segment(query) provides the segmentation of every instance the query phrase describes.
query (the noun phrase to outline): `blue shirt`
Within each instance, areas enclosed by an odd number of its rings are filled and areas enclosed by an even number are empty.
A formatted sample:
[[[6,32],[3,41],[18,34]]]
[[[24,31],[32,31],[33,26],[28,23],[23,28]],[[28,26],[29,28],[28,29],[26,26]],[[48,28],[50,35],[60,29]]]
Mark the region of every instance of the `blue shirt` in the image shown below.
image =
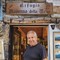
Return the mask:
[[[46,51],[44,46],[39,43],[37,45],[30,47],[32,46],[29,46],[27,47],[23,57],[24,57],[24,60],[44,60],[42,59],[46,58]]]

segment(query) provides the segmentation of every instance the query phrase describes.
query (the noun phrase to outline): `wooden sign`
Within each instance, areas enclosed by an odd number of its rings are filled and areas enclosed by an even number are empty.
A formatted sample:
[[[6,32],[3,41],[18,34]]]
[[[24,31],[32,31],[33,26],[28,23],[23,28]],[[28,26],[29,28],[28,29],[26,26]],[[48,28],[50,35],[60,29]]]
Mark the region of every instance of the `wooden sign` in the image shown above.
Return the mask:
[[[46,0],[36,0],[36,2],[46,2]]]
[[[7,3],[6,8],[6,13],[9,14],[16,14],[14,15],[20,14],[18,15],[23,14],[27,14],[38,15],[36,14],[40,15],[43,14],[41,15],[50,14],[52,13],[52,8],[51,7],[53,6],[45,3]],[[49,10],[47,10],[48,8],[49,6]],[[47,7],[47,5],[48,5],[48,6]]]
[[[37,2],[41,3],[42,2],[46,2],[46,0],[21,0],[23,2]],[[20,0],[5,0],[8,2],[17,2],[15,1],[19,2]]]

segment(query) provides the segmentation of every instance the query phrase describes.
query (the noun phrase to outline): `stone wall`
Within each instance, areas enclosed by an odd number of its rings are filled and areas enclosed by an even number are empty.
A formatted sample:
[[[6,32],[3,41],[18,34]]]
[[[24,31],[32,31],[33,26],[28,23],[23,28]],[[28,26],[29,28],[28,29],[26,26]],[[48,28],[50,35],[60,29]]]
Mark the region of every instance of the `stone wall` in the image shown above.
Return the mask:
[[[8,52],[9,40],[9,24],[4,24],[2,21],[0,24],[0,40],[3,40],[4,42],[3,41],[4,45],[4,52],[5,60],[8,60]]]
[[[59,30],[60,28],[60,21],[58,25],[57,23],[56,26]]]
[[[40,18],[24,18],[24,21],[22,20],[21,22],[20,19],[17,18],[17,19],[16,18],[12,19],[12,22],[10,18],[6,18],[4,19],[5,24],[3,22],[0,22],[0,40],[2,40],[3,39],[4,43],[5,60],[8,60],[8,46],[9,46],[9,30],[10,30],[10,22],[11,24],[21,24],[22,23],[22,24],[35,24],[36,23],[36,24],[40,24],[43,25],[43,23],[46,23],[48,26],[50,23],[56,23],[56,18],[49,18],[49,17],[40,17]],[[59,24],[56,24],[56,27],[60,29],[60,23]],[[60,22],[60,19],[59,19],[59,22]],[[17,21],[19,21],[18,23]],[[30,23],[30,22],[32,22]],[[18,20],[17,20],[18,19]],[[27,20],[28,20],[28,21]],[[29,22],[29,23],[28,22]],[[42,23],[42,24],[41,23]]]
[[[0,41],[2,39],[3,35],[3,22],[0,22]]]
[[[7,24],[5,25],[4,26],[4,41],[5,53],[5,59],[8,60],[8,52],[9,40],[9,25]]]

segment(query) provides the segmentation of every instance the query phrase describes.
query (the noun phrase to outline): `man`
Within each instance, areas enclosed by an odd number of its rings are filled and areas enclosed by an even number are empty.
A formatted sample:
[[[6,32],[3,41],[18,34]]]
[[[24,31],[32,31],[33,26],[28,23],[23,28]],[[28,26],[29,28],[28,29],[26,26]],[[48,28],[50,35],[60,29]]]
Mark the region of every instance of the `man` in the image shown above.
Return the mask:
[[[39,42],[38,44],[38,40],[37,35],[35,31],[30,31],[27,33],[27,37],[28,45],[25,52],[23,58],[24,56],[24,60],[46,60],[46,51],[44,46],[42,46]]]

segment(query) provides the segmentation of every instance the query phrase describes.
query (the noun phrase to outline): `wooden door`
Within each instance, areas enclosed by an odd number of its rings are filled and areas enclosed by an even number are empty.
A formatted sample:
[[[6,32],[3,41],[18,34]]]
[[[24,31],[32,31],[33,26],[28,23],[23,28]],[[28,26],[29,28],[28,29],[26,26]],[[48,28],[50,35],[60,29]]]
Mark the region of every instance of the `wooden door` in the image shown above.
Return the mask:
[[[18,28],[17,30],[15,26],[13,29],[12,27],[12,34],[10,31],[11,35],[9,48],[9,60],[23,60],[23,54],[25,49],[24,48],[24,44],[22,44],[21,37],[21,33],[22,32],[18,31]]]
[[[13,46],[12,50],[13,50],[12,56],[12,60],[21,60],[20,57],[21,59],[20,50],[21,46],[20,45],[20,35],[18,33],[14,32],[14,37],[13,35],[14,41],[13,42]]]

